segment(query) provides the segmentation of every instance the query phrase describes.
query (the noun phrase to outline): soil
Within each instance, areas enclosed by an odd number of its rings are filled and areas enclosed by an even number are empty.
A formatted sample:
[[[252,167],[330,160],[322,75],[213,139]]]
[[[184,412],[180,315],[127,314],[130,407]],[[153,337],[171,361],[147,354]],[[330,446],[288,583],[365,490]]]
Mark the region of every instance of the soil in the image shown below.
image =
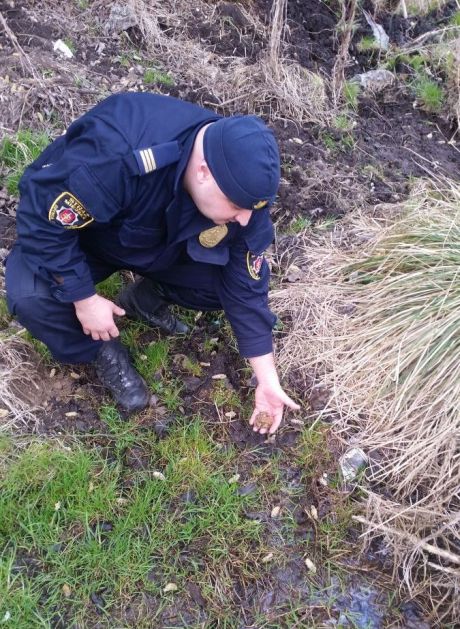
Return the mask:
[[[407,197],[412,178],[424,176],[427,170],[457,178],[460,163],[453,122],[446,115],[436,116],[423,111],[402,77],[379,95],[361,95],[352,132],[283,120],[272,121],[282,156],[282,181],[275,215],[280,235],[300,216],[316,221],[325,217],[339,217],[354,208],[400,201]],[[50,4],[29,0],[22,2],[0,0],[0,9],[19,46],[36,66],[53,78],[44,90],[39,81],[29,82],[22,55],[14,53],[12,39],[3,30],[0,34],[1,75],[8,85],[17,84],[15,99],[0,96],[1,129],[6,135],[22,127],[39,129],[53,125],[56,136],[77,116],[107,93],[130,89],[148,89],[142,84],[144,39],[138,27],[131,27],[123,34],[107,34],[102,27],[108,16],[108,7],[96,2],[82,12],[74,2],[57,9]],[[216,374],[225,374],[224,385],[246,403],[252,398],[255,382],[249,382],[245,364],[228,345],[228,334],[212,316],[203,316],[179,350],[194,361],[210,363],[199,377],[186,372],[180,359],[173,361],[171,376],[181,381],[183,406],[172,414],[153,397],[150,407],[137,417],[138,431],[153,431],[161,439],[181,416],[200,412],[217,442],[236,445],[242,456],[242,492],[254,491],[252,469],[281,455],[285,486],[298,486],[301,470],[288,462],[301,434],[298,426],[287,420],[275,439],[253,432],[244,413],[229,418],[216,410],[213,399]],[[315,626],[349,626],[343,612],[354,612],[355,627],[401,626],[424,629],[428,627],[415,603],[400,604],[399,609],[388,607],[388,593],[379,583],[378,572],[382,567],[381,555],[351,564],[345,595],[335,581],[312,590],[306,586],[304,563],[294,540],[287,548],[284,568],[275,567],[266,582],[248,584],[235,578],[235,605],[241,608],[250,628],[258,612],[267,613],[296,599],[318,609]],[[43,390],[47,391],[38,423],[27,428],[42,435],[76,435],[111,456],[114,441],[97,411],[106,396],[91,367],[54,365],[43,371]],[[241,3],[202,3],[188,13],[182,27],[187,36],[222,58],[223,67],[232,56],[254,61],[261,55],[267,42],[263,29],[247,18],[252,13],[261,25],[269,25],[270,3],[264,0]],[[329,77],[336,61],[338,8],[335,2],[304,0],[289,3],[283,55],[312,71]],[[295,518],[298,536],[315,536],[315,530],[304,509],[315,500],[321,518],[335,510],[337,495],[319,482],[324,473],[336,472],[342,445],[331,436],[329,446],[333,456],[327,466],[318,461],[317,480],[283,505]],[[158,627],[191,627],[207,621],[207,601],[197,585],[190,582],[189,589],[163,610]],[[452,1],[444,9],[414,21],[382,13],[381,20],[393,44],[400,45],[445,21],[456,8]],[[122,605],[113,613],[113,623],[133,626],[159,607],[157,599],[143,592],[126,607]],[[174,86],[156,85],[153,89],[199,103],[218,103],[210,85],[180,79]],[[0,250],[9,250],[15,240],[15,199],[0,191]],[[375,53],[357,53],[356,42],[370,30],[361,15],[353,41],[347,77],[376,67]],[[124,453],[127,484],[133,471],[145,468],[149,458],[142,446],[133,446]],[[52,42],[70,37],[76,50],[74,59],[65,62],[52,51]],[[328,399],[313,388],[294,392],[317,412]],[[278,525],[264,514],[247,512],[247,518],[266,518],[264,536],[276,545]],[[325,625],[323,603],[334,596],[334,623]],[[103,593],[94,592],[94,628],[99,626],[98,611],[103,605]],[[20,557],[30,571],[39,569],[36,558]],[[214,351],[205,351],[204,340],[210,337],[217,339]],[[158,338],[157,332],[145,332],[142,343]],[[295,246],[294,238],[284,235],[283,248]],[[200,549],[187,548],[183,552],[194,553],[199,561]],[[225,113],[234,113],[228,105],[218,108]]]

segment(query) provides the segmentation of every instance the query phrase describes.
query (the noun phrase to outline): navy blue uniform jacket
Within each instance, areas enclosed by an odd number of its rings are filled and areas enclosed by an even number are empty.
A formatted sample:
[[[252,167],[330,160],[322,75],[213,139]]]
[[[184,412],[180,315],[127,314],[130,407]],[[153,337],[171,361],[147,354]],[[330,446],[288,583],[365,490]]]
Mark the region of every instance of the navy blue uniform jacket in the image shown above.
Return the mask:
[[[73,123],[65,134],[52,143],[26,171],[20,183],[21,198],[17,214],[18,242],[26,262],[34,272],[49,281],[55,298],[62,302],[73,302],[93,295],[95,290],[86,256],[88,252],[118,269],[125,268],[141,274],[174,268],[189,261],[213,265],[213,287],[200,284],[210,282],[201,278],[195,263],[193,276],[180,272],[174,280],[177,284],[216,291],[237,338],[241,354],[247,357],[262,355],[272,351],[272,329],[274,318],[268,307],[269,268],[266,262],[258,258],[273,240],[273,228],[267,209],[254,210],[249,223],[245,228],[236,223],[228,223],[228,235],[214,247],[203,247],[198,239],[199,233],[216,225],[202,215],[182,187],[181,181],[198,129],[221,116],[200,107],[166,96],[136,93],[126,93],[110,96]]]

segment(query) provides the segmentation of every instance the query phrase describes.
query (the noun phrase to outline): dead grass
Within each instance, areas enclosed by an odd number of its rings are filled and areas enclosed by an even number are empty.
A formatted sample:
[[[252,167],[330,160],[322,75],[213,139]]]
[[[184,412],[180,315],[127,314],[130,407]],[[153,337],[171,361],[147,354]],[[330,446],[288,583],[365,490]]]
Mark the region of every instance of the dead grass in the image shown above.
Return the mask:
[[[447,613],[459,618],[460,560],[460,359],[458,332],[460,325],[460,301],[458,278],[460,239],[460,187],[454,182],[437,180],[418,187],[407,205],[398,207],[382,206],[376,208],[373,216],[350,216],[330,234],[304,239],[303,255],[308,271],[305,283],[276,292],[273,303],[276,311],[292,318],[292,333],[284,341],[279,355],[282,368],[304,376],[304,382],[316,381],[329,390],[330,399],[325,412],[337,417],[337,427],[371,454],[370,479],[389,489],[384,496],[370,492],[367,501],[367,516],[361,519],[366,541],[383,537],[393,550],[395,574],[402,574],[404,583],[412,595],[423,593],[427,604],[438,621]]]
[[[33,352],[28,344],[17,339],[0,339],[0,431],[14,429],[20,430],[21,424],[27,423],[29,427],[37,422],[35,411],[39,408],[41,395],[40,388],[40,375],[37,368],[38,361],[34,360]]]
[[[326,79],[303,68],[297,63],[283,59],[282,54],[286,12],[286,0],[276,0],[273,4],[270,31],[243,7],[239,6],[251,31],[266,40],[266,50],[254,64],[242,57],[221,57],[208,50],[198,41],[194,41],[184,30],[177,16],[185,16],[192,11],[191,4],[184,2],[159,2],[155,0],[131,0],[131,6],[136,16],[148,47],[152,55],[161,55],[175,76],[185,81],[197,82],[209,91],[217,101],[217,106],[225,111],[238,111],[252,113],[268,112],[270,118],[292,118],[299,122],[314,122],[325,125],[333,115],[327,95]],[[216,6],[203,2],[193,2],[193,10],[211,22],[215,19]],[[170,29],[166,31],[159,26],[160,22],[170,24]]]

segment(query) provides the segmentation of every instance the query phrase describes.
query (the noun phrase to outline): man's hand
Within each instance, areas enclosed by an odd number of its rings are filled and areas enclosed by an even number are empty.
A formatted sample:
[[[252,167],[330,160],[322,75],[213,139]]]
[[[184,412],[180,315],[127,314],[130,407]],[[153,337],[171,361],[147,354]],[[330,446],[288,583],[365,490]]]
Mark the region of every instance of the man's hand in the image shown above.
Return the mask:
[[[92,336],[93,340],[101,340],[106,341],[119,336],[119,331],[114,321],[114,315],[121,316],[125,314],[124,310],[109,300],[96,294],[85,299],[74,302],[76,315],[82,326],[84,333]]]
[[[270,435],[276,432],[282,420],[284,405],[297,411],[300,407],[282,390],[276,371],[273,354],[266,355],[249,359],[252,366],[258,382],[255,394],[255,408],[249,422],[253,427],[254,431],[264,434],[268,431]],[[263,412],[268,413],[273,419],[270,428],[256,426],[256,418],[258,414]]]

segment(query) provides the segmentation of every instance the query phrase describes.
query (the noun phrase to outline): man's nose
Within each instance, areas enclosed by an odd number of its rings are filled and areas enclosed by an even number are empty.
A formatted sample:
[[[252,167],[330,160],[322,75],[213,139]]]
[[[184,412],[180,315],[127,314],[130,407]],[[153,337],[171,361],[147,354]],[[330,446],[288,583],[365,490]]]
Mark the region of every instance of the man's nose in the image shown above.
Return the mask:
[[[242,226],[244,227],[248,224],[251,217],[252,211],[250,210],[240,210],[236,216],[235,217],[236,221]]]

